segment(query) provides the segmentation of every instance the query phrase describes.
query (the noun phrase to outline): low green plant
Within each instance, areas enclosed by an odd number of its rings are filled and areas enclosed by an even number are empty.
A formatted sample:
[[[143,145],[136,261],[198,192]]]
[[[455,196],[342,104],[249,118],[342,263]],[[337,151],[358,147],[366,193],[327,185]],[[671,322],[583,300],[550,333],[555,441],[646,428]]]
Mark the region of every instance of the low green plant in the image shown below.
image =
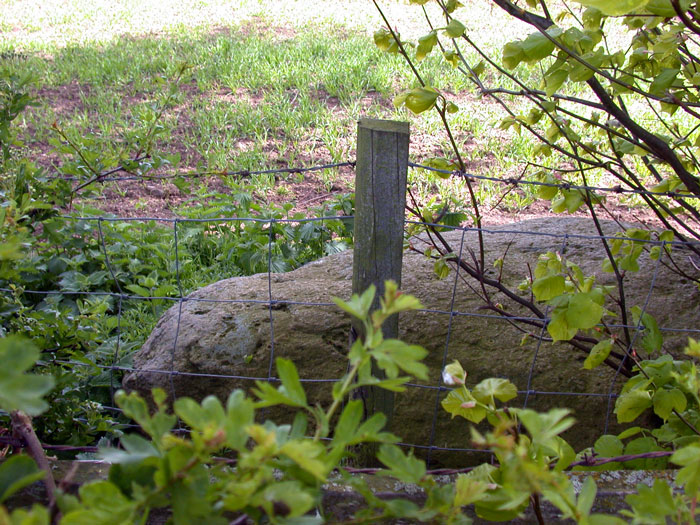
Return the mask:
[[[133,176],[146,176],[167,163],[177,164],[177,156],[159,155],[152,144],[165,131],[158,121],[170,106],[186,68],[181,67],[172,83],[164,81],[165,95],[137,122],[137,130],[130,135],[131,147],[103,155],[103,143],[90,136],[78,136],[55,127],[54,145],[65,158],[61,168],[64,177],[49,176],[22,155],[12,122],[31,102],[29,82],[4,69],[0,73],[4,106],[0,113],[4,144],[9,152],[0,166],[1,193],[0,226],[0,334],[23,333],[42,351],[39,366],[55,376],[59,386],[50,396],[50,409],[35,427],[44,442],[78,446],[94,444],[101,436],[119,434],[119,415],[103,408],[112,405],[112,393],[120,387],[121,368],[131,366],[130,356],[141,345],[161,314],[181,295],[226,277],[271,271],[287,271],[319,257],[347,248],[352,242],[352,220],[338,217],[353,215],[352,196],[340,196],[309,213],[322,219],[315,222],[303,214],[291,214],[292,204],[276,206],[254,200],[249,187],[232,180],[226,181],[234,194],[198,191],[194,195],[206,203],[183,209],[186,220],[173,224],[150,220],[119,220],[79,201],[97,191],[106,173],[126,171]],[[185,191],[190,191],[185,177],[174,180]]]
[[[564,472],[578,456],[560,435],[575,423],[566,409],[553,409],[545,413],[504,405],[518,395],[515,385],[505,379],[488,378],[468,388],[467,373],[457,361],[444,368],[442,381],[455,387],[441,402],[446,412],[475,424],[487,419],[492,429],[486,432],[471,429],[471,444],[492,451],[496,462],[481,465],[447,483],[439,483],[426,469],[425,463],[395,446],[399,438],[382,430],[387,418],[379,412],[364,420],[362,400],[350,400],[353,390],[370,387],[402,392],[411,376],[426,379],[425,348],[382,337],[381,323],[394,314],[422,307],[416,298],[399,293],[395,284],[387,281],[379,309],[370,313],[375,294],[374,286],[346,302],[336,298],[335,303],[362,324],[365,337],[356,341],[348,354],[348,373],[332,385],[332,400],[328,406],[310,405],[294,364],[283,358],[276,359],[279,386],[260,380],[253,390],[255,400],[240,390],[233,391],[225,404],[211,396],[198,403],[188,398],[176,399],[171,414],[166,404],[167,396],[162,390],[153,391],[154,412],[137,393],[118,392],[116,399],[123,412],[140,426],[144,434],[123,434],[120,448],[102,448],[100,455],[112,463],[107,480],[84,484],[76,496],[58,492],[56,500],[60,515],[36,504],[30,511],[0,509],[2,523],[64,524],[97,523],[145,523],[153,509],[169,508],[173,523],[191,523],[194,519],[223,524],[244,516],[258,522],[297,524],[323,523],[332,517],[324,515],[321,503],[323,487],[333,473],[364,497],[367,505],[348,523],[372,523],[398,518],[434,523],[467,524],[472,522],[463,512],[464,505],[473,505],[479,518],[498,521],[515,519],[531,504],[538,523],[544,523],[540,504],[545,499],[561,511],[561,515],[580,524],[613,525],[626,523],[622,518],[591,512],[597,491],[593,478],[588,478],[578,492]],[[630,510],[621,512],[635,523],[693,523],[700,484],[700,438],[694,425],[699,418],[700,375],[693,361],[658,360],[639,363],[639,373],[626,383],[616,408],[619,421],[632,420],[649,407],[666,423],[651,435],[676,447],[669,460],[681,467],[676,478],[680,493],[658,481],[652,486],[638,485],[638,493],[626,497]],[[0,408],[39,414],[47,407],[41,397],[52,385],[52,378],[24,373],[38,357],[38,349],[20,338],[2,338],[0,352],[8,365],[0,376]],[[377,473],[419,486],[427,494],[423,506],[404,498],[381,499],[374,494],[363,479],[344,470],[343,462],[357,445],[379,443],[377,458],[386,468]],[[0,503],[44,474],[26,457],[18,454],[0,465]],[[256,410],[283,405],[294,415],[292,424],[259,421]],[[700,357],[698,342],[691,340],[686,352],[693,359]],[[611,436],[595,445],[615,451],[615,437]],[[373,364],[385,374],[382,378],[372,375]],[[179,432],[178,418],[189,428],[187,433]]]
[[[39,357],[39,349],[25,338],[13,335],[0,338],[0,357],[4,364],[0,373],[0,410],[7,411],[13,414],[13,420],[20,419],[29,422],[28,415],[39,415],[47,409],[48,405],[42,397],[54,386],[54,379],[49,375],[38,375],[27,372],[35,363]],[[17,509],[10,514],[2,504],[9,498],[23,488],[50,475],[50,471],[39,469],[34,461],[26,455],[18,454],[6,459],[0,465],[0,523],[5,524],[33,523],[38,525],[50,523],[48,509],[38,504],[34,505],[31,510]],[[26,428],[24,433],[17,433],[26,439]]]
[[[227,523],[232,513],[246,515],[257,522],[268,520],[272,523],[324,523],[325,516],[307,514],[321,507],[322,488],[333,470],[339,470],[341,477],[367,499],[368,507],[356,516],[362,523],[401,518],[456,524],[470,523],[460,507],[476,502],[478,513],[494,520],[518,515],[529,499],[542,492],[556,502],[555,494],[570,496],[562,505],[571,516],[586,515],[592,488],[586,487],[586,496],[577,502],[562,470],[576,455],[558,435],[574,422],[562,410],[540,415],[532,411],[496,410],[495,400],[507,401],[516,395],[515,386],[505,380],[486,380],[470,391],[463,385],[466,374],[457,363],[447,367],[444,375],[449,383],[462,383],[442,403],[447,410],[477,423],[487,415],[496,428],[487,437],[474,433],[476,443],[494,449],[502,467],[483,466],[457,478],[455,484],[441,485],[427,473],[424,462],[405,453],[394,444],[399,438],[382,430],[387,418],[380,412],[363,421],[363,401],[348,399],[353,390],[369,387],[401,392],[412,376],[427,379],[427,368],[419,361],[428,353],[423,348],[382,337],[381,325],[390,316],[422,306],[414,297],[399,293],[395,284],[387,281],[379,309],[370,313],[375,294],[374,286],[346,302],[336,299],[336,304],[363,324],[365,339],[356,341],[348,354],[349,370],[332,388],[332,401],[328,407],[310,406],[293,362],[278,357],[276,362],[280,386],[260,381],[253,391],[258,400],[249,399],[240,389],[231,393],[226,404],[211,396],[198,403],[188,398],[176,399],[172,415],[166,407],[166,393],[154,390],[155,413],[138,394],[117,393],[117,405],[148,435],[126,434],[120,438],[121,449],[103,448],[100,455],[112,463],[108,479],[84,484],[77,495],[57,494],[63,525],[91,522],[118,523],[145,523],[152,509],[170,506],[174,524],[206,519],[207,523]],[[375,497],[362,480],[344,473],[341,463],[356,445],[379,442],[377,457],[387,468],[381,473],[425,489],[428,497],[424,506],[399,498],[386,501]],[[284,405],[295,412],[292,424],[280,425],[270,421],[256,422],[256,409]],[[515,432],[514,413],[525,426],[529,437]],[[178,417],[190,428],[188,435],[175,432]],[[373,362],[386,376],[380,379],[372,374]],[[36,510],[38,523],[48,523],[47,516]],[[24,480],[34,480],[38,474],[30,468]],[[217,457],[225,452],[235,465]],[[558,459],[557,467],[551,472],[548,463]],[[521,475],[530,472],[525,483]],[[509,510],[501,509],[510,500]]]
[[[606,468],[666,468],[669,462],[679,468],[675,477],[676,489],[657,479],[652,486],[641,484],[636,485],[637,494],[629,495],[625,499],[631,510],[623,510],[621,514],[630,518],[633,523],[695,523],[697,502],[700,495],[700,405],[700,374],[697,367],[697,360],[700,356],[700,343],[691,338],[685,351],[688,359],[678,360],[666,355],[653,360],[643,360],[636,363],[635,374],[625,384],[615,404],[615,412],[619,423],[631,423],[650,411],[663,422],[658,428],[650,429],[639,426],[630,427],[618,436],[605,435],[598,439],[592,451],[601,457],[615,457],[630,454],[642,454],[640,458],[629,462],[607,464]]]
[[[227,523],[225,516],[230,513],[244,513],[256,521],[266,518],[272,523],[321,523],[323,519],[303,516],[320,505],[322,484],[347,455],[349,446],[370,442],[391,443],[398,439],[382,430],[386,416],[377,414],[362,422],[362,401],[348,401],[348,396],[354,389],[371,386],[400,392],[410,377],[399,373],[406,372],[425,378],[427,369],[419,362],[426,350],[394,340],[383,340],[380,324],[390,315],[419,307],[418,300],[399,294],[389,282],[380,311],[368,314],[375,292],[373,288],[347,302],[336,301],[340,307],[358,317],[368,330],[365,342],[357,341],[349,353],[350,369],[333,387],[333,402],[327,407],[309,406],[294,363],[279,357],[275,363],[281,384],[277,387],[267,382],[258,382],[254,391],[257,402],[239,390],[232,392],[224,406],[217,398],[209,397],[198,403],[188,398],[179,398],[174,403],[174,415],[167,413],[165,392],[154,391],[155,413],[150,414],[145,401],[136,394],[119,393],[115,399],[125,413],[139,424],[150,439],[134,434],[121,436],[122,449],[103,449],[101,456],[113,463],[108,480],[83,485],[78,498],[65,496],[59,500],[64,516],[61,523],[68,524],[96,520],[109,508],[113,523],[145,522],[151,508],[172,505],[174,523],[190,523],[194,520],[204,520],[208,523]],[[280,425],[270,421],[256,422],[256,409],[282,404],[296,413],[292,425]],[[178,416],[191,431],[185,436],[173,432]],[[371,374],[372,359],[387,374],[387,379],[378,379]],[[224,452],[235,458],[235,468],[213,456]]]

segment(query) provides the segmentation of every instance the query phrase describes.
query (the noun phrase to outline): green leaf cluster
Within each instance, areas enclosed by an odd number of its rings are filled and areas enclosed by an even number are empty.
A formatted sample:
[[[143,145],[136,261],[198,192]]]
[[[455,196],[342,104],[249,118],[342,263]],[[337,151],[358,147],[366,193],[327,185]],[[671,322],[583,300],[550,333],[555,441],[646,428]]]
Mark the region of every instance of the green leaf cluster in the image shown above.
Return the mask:
[[[474,504],[477,515],[481,518],[493,521],[509,521],[518,517],[535,497],[542,496],[559,509],[563,517],[573,519],[578,523],[615,523],[614,518],[591,513],[597,487],[592,479],[588,480],[578,495],[563,471],[577,458],[575,452],[560,435],[575,424],[567,410],[555,409],[543,414],[532,410],[496,406],[496,401],[507,402],[517,395],[516,387],[507,380],[495,378],[484,379],[471,389],[465,385],[467,374],[457,361],[445,368],[443,378],[447,384],[459,385],[442,400],[442,407],[453,416],[460,416],[475,424],[487,419],[494,429],[484,434],[472,426],[472,445],[491,450],[497,460],[497,464],[484,464],[459,477],[456,483],[456,494],[464,494],[467,502]]]
[[[244,514],[257,521],[268,520],[272,523],[322,523],[324,519],[308,517],[307,513],[320,506],[322,485],[356,445],[372,442],[385,443],[379,449],[378,458],[390,468],[386,473],[404,481],[420,482],[426,473],[425,464],[388,445],[399,438],[383,430],[387,418],[381,413],[365,419],[362,401],[347,399],[353,389],[369,386],[399,391],[410,376],[399,376],[399,370],[426,379],[427,368],[420,361],[425,355],[424,349],[395,340],[383,339],[381,328],[386,319],[401,312],[418,308],[420,304],[414,297],[400,293],[395,283],[387,282],[377,309],[373,311],[375,288],[346,301],[335,300],[340,307],[358,319],[365,327],[364,339],[356,341],[349,355],[351,369],[333,387],[333,401],[329,407],[310,406],[295,365],[283,357],[275,360],[279,384],[259,381],[253,391],[258,400],[249,399],[240,389],[232,392],[225,404],[211,395],[200,402],[187,398],[176,399],[173,414],[169,414],[164,391],[153,391],[154,411],[135,393],[119,392],[115,399],[126,415],[136,421],[149,439],[133,433],[122,436],[120,449],[103,448],[100,455],[113,464],[108,480],[83,485],[77,497],[65,496],[60,502],[64,515],[63,523],[103,522],[109,511],[110,523],[144,522],[152,509],[171,505],[174,523],[190,523],[201,520],[211,523],[227,523],[226,513]],[[395,502],[383,502],[372,507],[378,517],[447,516],[449,523],[466,523],[449,489],[447,495],[431,481],[435,495],[442,497],[428,510],[415,508]],[[282,404],[296,411],[292,424],[279,425],[271,421],[260,423],[256,417],[256,410]],[[213,457],[225,453],[235,458],[235,470]],[[187,426],[190,433],[183,435],[175,432],[177,417]],[[372,360],[385,372],[386,378],[375,377],[371,370]],[[306,432],[311,422],[313,438]]]
[[[39,349],[28,340],[18,336],[8,336],[0,339],[0,361],[3,365],[0,369],[0,406],[3,410],[12,411],[20,410],[30,415],[39,415],[48,408],[48,404],[43,400],[43,396],[53,388],[54,380],[52,376],[27,373],[39,358]]]
[[[52,177],[23,157],[12,127],[17,116],[32,102],[28,94],[29,80],[0,67],[0,143],[11,152],[0,164],[0,288],[7,290],[0,293],[0,334],[23,333],[42,353],[42,369],[56,378],[57,387],[48,397],[49,411],[35,424],[38,435],[46,441],[74,445],[93,445],[101,436],[119,434],[119,417],[101,407],[111,405],[112,392],[120,387],[121,373],[108,367],[131,367],[131,354],[139,348],[163,312],[173,304],[173,299],[224,277],[269,271],[285,272],[319,257],[344,250],[352,245],[354,201],[351,195],[340,195],[309,213],[325,220],[308,222],[306,214],[292,213],[293,203],[263,205],[256,201],[245,182],[222,176],[223,191],[191,190],[187,174],[173,181],[187,198],[181,215],[194,220],[167,227],[155,221],[111,221],[111,215],[74,201],[76,196],[87,197],[101,194],[104,183],[98,175],[121,167],[133,175],[148,176],[156,169],[177,165],[179,157],[159,154],[150,147],[166,129],[159,123],[163,109],[172,104],[172,86],[156,105],[139,111],[127,141],[137,151],[150,153],[136,162],[132,151],[110,152],[105,149],[103,136],[74,136],[56,125],[50,142],[62,158],[61,177]],[[208,221],[224,217],[244,217],[248,219],[223,222]],[[105,220],[82,220],[82,216],[105,216]]]
[[[579,266],[570,261],[565,261],[559,253],[549,252],[540,256],[534,272],[534,279],[531,284],[531,290],[536,300],[545,302],[551,306],[551,315],[547,330],[553,341],[570,340],[581,330],[588,330],[597,326],[605,313],[605,288],[595,285],[595,277],[585,276]],[[596,352],[600,353],[603,348],[599,347]],[[587,364],[592,365],[593,359]]]
[[[686,360],[675,360],[668,354],[653,360],[640,361],[637,368],[638,373],[628,380],[616,402],[615,411],[619,422],[632,422],[649,408],[665,423],[652,434],[663,443],[678,445],[697,437],[693,429],[699,420],[700,416],[698,412],[700,380],[695,362]]]

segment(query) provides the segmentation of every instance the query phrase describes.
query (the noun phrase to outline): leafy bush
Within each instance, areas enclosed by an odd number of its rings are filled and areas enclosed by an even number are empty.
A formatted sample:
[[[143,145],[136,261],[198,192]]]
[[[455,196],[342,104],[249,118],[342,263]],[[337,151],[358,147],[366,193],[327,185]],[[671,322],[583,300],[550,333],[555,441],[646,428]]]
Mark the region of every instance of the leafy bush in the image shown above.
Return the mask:
[[[353,215],[352,196],[340,197],[311,212],[323,220],[315,221],[302,214],[290,215],[290,207],[262,206],[253,201],[246,187],[230,181],[233,195],[197,190],[193,199],[205,204],[182,209],[185,219],[179,221],[121,220],[77,201],[98,192],[105,174],[123,170],[142,177],[160,167],[177,162],[177,157],[160,155],[151,150],[155,138],[163,131],[157,122],[172,98],[179,76],[169,88],[163,100],[142,116],[132,156],[101,153],[102,143],[89,137],[69,137],[55,124],[52,144],[65,157],[58,176],[48,175],[22,156],[21,144],[10,124],[31,103],[29,78],[18,78],[11,70],[0,70],[0,145],[4,153],[0,167],[0,334],[22,333],[41,350],[40,366],[57,379],[58,387],[50,396],[49,411],[35,427],[45,442],[78,446],[94,443],[101,436],[119,434],[119,412],[111,409],[113,392],[120,387],[120,368],[131,366],[130,355],[138,349],[163,311],[183,294],[226,277],[270,271],[284,272],[327,254],[347,248],[352,242],[352,220],[333,217]],[[176,181],[187,191],[185,181]]]
[[[546,330],[551,341],[564,341],[577,351],[587,353],[586,369],[604,364],[630,377],[637,356],[656,357],[664,341],[653,317],[641,305],[629,304],[625,290],[628,275],[639,270],[639,258],[651,257],[699,286],[700,224],[697,142],[698,136],[695,84],[697,48],[687,43],[695,38],[695,18],[700,12],[695,2],[576,0],[577,7],[566,2],[492,0],[493,7],[530,26],[528,37],[505,44],[500,57],[479,46],[469,30],[474,24],[457,0],[410,0],[423,7],[430,31],[416,42],[404,41],[390,20],[374,34],[375,43],[386,52],[402,55],[419,85],[398,95],[393,103],[418,115],[432,109],[438,113],[453,149],[452,158],[435,159],[430,163],[443,177],[458,176],[468,188],[470,215],[476,228],[485,225],[473,180],[465,171],[465,155],[454,140],[452,118],[460,112],[449,91],[433,87],[434,80],[421,75],[421,62],[432,53],[463,73],[479,94],[501,105],[505,117],[500,126],[517,134],[528,132],[534,141],[532,158],[525,159],[522,177],[504,181],[517,186],[526,177],[557,214],[587,210],[601,239],[600,249],[605,256],[603,270],[615,275],[616,287],[598,285],[594,276],[584,275],[576,263],[556,253],[543,254],[518,290],[511,289],[488,273],[493,265],[502,270],[506,258],[486,261],[480,232],[481,251],[459,259],[457,249],[444,240],[439,227],[426,226],[435,242],[424,253],[435,260],[437,275],[445,275],[448,265],[457,265],[484,288],[485,308],[512,319],[523,309],[538,322],[520,326],[527,334]],[[600,220],[607,214],[606,199],[615,193],[641,203],[654,213],[662,228],[629,227],[616,220],[621,231],[612,238],[606,237]],[[411,210],[420,220],[441,221],[429,204],[422,208],[417,202]],[[494,304],[489,294],[501,292],[508,300]],[[634,334],[642,327],[648,331],[638,342]],[[593,186],[607,184],[609,193]]]
[[[498,461],[484,464],[456,477],[453,483],[441,484],[427,472],[425,464],[394,445],[400,438],[382,430],[387,418],[379,412],[364,420],[362,400],[350,400],[353,390],[370,387],[402,392],[411,376],[426,379],[425,349],[382,337],[381,325],[393,314],[422,307],[416,299],[398,292],[395,284],[387,281],[379,309],[371,313],[375,288],[336,304],[363,324],[365,339],[356,341],[350,351],[348,373],[332,385],[333,401],[328,407],[310,406],[293,362],[277,358],[278,387],[260,380],[254,390],[255,401],[239,390],[232,392],[225,405],[213,395],[198,403],[188,398],[176,399],[173,414],[169,412],[164,391],[154,390],[155,413],[137,393],[118,392],[117,404],[144,432],[122,435],[119,448],[101,447],[100,456],[112,463],[107,480],[90,482],[81,487],[77,496],[57,492],[55,501],[62,515],[35,504],[31,511],[15,510],[11,516],[0,505],[0,518],[9,523],[145,523],[153,509],[169,508],[174,524],[203,520],[209,523],[229,523],[232,518],[283,524],[322,523],[331,516],[320,515],[323,487],[333,472],[365,498],[367,506],[353,520],[376,522],[397,518],[453,524],[471,524],[461,508],[472,503],[478,516],[488,520],[516,519],[529,504],[542,524],[541,497],[556,506],[564,516],[582,524],[620,524],[626,521],[614,516],[591,513],[597,490],[593,477],[588,478],[577,494],[564,471],[572,465],[577,455],[559,435],[574,423],[566,410],[554,409],[546,413],[500,406],[518,395],[515,385],[504,379],[490,378],[468,388],[466,371],[455,361],[443,370],[443,382],[455,387],[441,402],[446,411],[476,424],[486,418],[493,428],[485,434],[471,428],[471,444],[491,450]],[[627,419],[630,400],[640,397],[629,392],[647,392],[657,414],[669,422],[657,434],[679,447],[669,459],[682,467],[675,481],[686,490],[675,495],[665,483],[637,486],[639,493],[626,496],[631,510],[622,512],[638,523],[695,522],[695,502],[700,491],[699,435],[687,418],[698,419],[699,374],[693,365],[660,361],[643,364],[639,375],[629,380],[618,403],[618,417]],[[2,409],[39,413],[47,407],[41,397],[53,384],[49,377],[24,374],[38,356],[38,350],[18,338],[0,338],[0,354],[8,365],[0,378]],[[378,473],[422,488],[427,495],[423,506],[399,497],[387,500],[376,497],[361,477],[351,476],[342,463],[359,444],[380,443],[376,457],[387,467]],[[0,466],[0,503],[51,469],[37,470],[32,460],[17,454]],[[258,422],[256,410],[282,404],[295,414],[292,424],[280,425],[272,421]],[[691,340],[687,353],[693,358],[700,356],[698,343]],[[178,418],[187,425],[187,434],[176,428]],[[385,373],[382,378],[372,375],[373,366]],[[615,436],[608,436],[608,449],[614,448]],[[42,454],[32,450],[39,463],[46,462]],[[17,344],[26,346],[18,361]],[[678,431],[680,421],[688,428]]]

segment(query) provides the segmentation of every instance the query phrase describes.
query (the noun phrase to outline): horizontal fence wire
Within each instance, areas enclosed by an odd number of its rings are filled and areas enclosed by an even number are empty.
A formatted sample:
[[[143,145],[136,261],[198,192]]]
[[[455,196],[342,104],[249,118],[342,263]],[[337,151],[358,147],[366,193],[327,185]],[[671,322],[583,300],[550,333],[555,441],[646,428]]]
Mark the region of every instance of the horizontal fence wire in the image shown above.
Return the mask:
[[[287,218],[229,217],[207,218],[170,218],[143,216],[132,217],[110,216],[87,216],[65,214],[58,216],[64,220],[93,222],[160,222],[172,224],[222,224],[240,222],[245,222],[269,224],[288,224],[318,222],[333,220],[352,220],[355,216],[349,215],[332,215],[320,217],[302,218]],[[640,239],[620,234],[613,235],[581,234],[558,232],[528,231],[512,229],[499,229],[484,227],[466,227],[412,220],[406,220],[404,224],[438,228],[444,230],[475,232],[481,232],[487,234],[505,235],[510,234],[559,239],[606,240],[614,240],[627,241],[650,246],[688,246],[700,246],[700,241],[688,240],[681,240],[663,241],[651,239]]]
[[[579,185],[567,182],[556,183],[532,180],[514,177],[505,178],[481,175],[459,170],[447,170],[409,161],[408,167],[462,178],[492,182],[509,185],[527,185],[569,190],[594,191],[617,194],[642,195],[656,197],[667,197],[677,199],[698,199],[700,196],[691,194],[672,191],[668,192],[656,192],[642,189],[626,188],[619,185],[612,187]],[[147,181],[169,180],[181,178],[198,178],[230,176],[246,177],[256,175],[265,175],[294,174],[346,167],[355,167],[355,160],[307,167],[297,167],[260,170],[211,171],[158,174],[153,175],[145,174],[119,176],[113,174],[127,170],[122,166],[97,174],[91,174],[90,182]],[[67,176],[59,174],[48,177],[52,179],[85,182],[85,177]],[[149,157],[140,157],[134,161],[144,160]]]
[[[412,168],[421,169],[432,172],[467,179],[486,181],[515,186],[521,185],[528,185],[538,187],[547,187],[565,190],[576,190],[607,193],[640,195],[656,197],[668,197],[676,199],[699,199],[700,195],[672,191],[670,192],[655,192],[647,190],[631,188],[625,188],[619,185],[612,187],[579,185],[567,182],[556,183],[532,180],[514,177],[504,178],[475,174],[460,170],[446,170],[412,162],[408,162],[408,166]]]
[[[116,290],[88,291],[69,289],[34,290],[18,288],[1,288],[0,292],[17,296],[36,296],[109,297],[117,303],[117,316],[116,344],[111,363],[95,363],[66,359],[44,359],[43,363],[71,367],[94,367],[109,372],[115,390],[122,374],[132,373],[168,375],[173,398],[178,395],[175,378],[186,377],[202,380],[223,380],[279,382],[272,367],[276,355],[274,311],[281,306],[299,306],[323,309],[336,306],[331,301],[304,301],[274,297],[272,262],[275,224],[301,224],[337,220],[352,221],[354,217],[342,215],[299,219],[248,217],[189,218],[89,216],[62,214],[60,220],[94,224],[95,230],[86,229],[84,236],[98,236],[101,251],[98,263],[104,265]],[[174,355],[180,333],[182,309],[187,303],[232,304],[258,306],[269,309],[270,344],[268,374],[259,376],[181,371],[174,368]],[[268,226],[267,257],[267,293],[265,297],[227,299],[189,296],[183,288],[181,250],[182,228],[191,225],[230,225],[236,223],[256,223]],[[171,277],[177,291],[171,295],[148,297],[133,294],[122,288],[107,244],[111,242],[103,225],[138,223],[164,223],[171,227],[174,256],[174,273]],[[164,368],[141,368],[123,365],[120,348],[125,336],[123,332],[124,306],[127,301],[169,301],[178,312],[170,367]],[[451,354],[450,339],[455,329],[454,323],[458,318],[538,323],[535,349],[531,362],[521,364],[528,369],[527,387],[518,391],[525,407],[534,396],[586,397],[608,400],[607,413],[600,418],[607,429],[612,404],[617,396],[616,383],[620,369],[606,392],[553,391],[532,386],[541,343],[549,341],[545,328],[551,319],[549,311],[542,317],[531,315],[516,315],[506,318],[502,315],[475,311],[461,311],[455,307],[455,300],[461,289],[460,281],[466,274],[455,265],[449,309],[423,308],[417,311],[424,314],[445,317],[446,335],[441,361],[444,368]],[[442,231],[452,230],[461,236],[459,257],[467,234],[479,232],[485,235],[508,236],[529,236],[550,239],[559,243],[562,253],[573,240],[623,240],[650,247],[667,247],[700,246],[698,241],[674,241],[644,240],[628,237],[624,233],[599,236],[565,232],[525,230],[505,227],[495,228],[479,228],[407,221],[406,225],[438,228]],[[436,435],[441,401],[445,393],[452,390],[438,381],[432,384],[408,383],[407,388],[435,392],[428,442],[400,443],[403,447],[425,450],[429,461],[433,452],[477,454],[491,454],[488,450],[454,446],[440,446]],[[500,179],[446,171],[411,163],[411,167],[510,184],[527,184],[616,193],[633,193],[678,198],[691,198],[695,196],[593,187],[583,187],[566,184],[556,185],[534,181]],[[354,161],[304,168],[256,171],[218,172],[214,175],[230,175],[292,173],[354,165]],[[643,336],[645,327],[640,323],[607,323],[606,328],[630,330],[634,334],[628,352],[636,340]],[[666,252],[661,249],[661,255],[656,262],[640,318],[644,314],[655,291],[656,279]],[[700,328],[688,327],[660,326],[658,330],[670,333],[700,334]],[[341,378],[304,377],[301,382],[307,384],[328,384]],[[99,180],[133,180],[128,177],[105,177]],[[117,407],[103,406],[104,411],[120,412]],[[304,362],[296,364],[304,372]],[[176,178],[168,175],[157,178]]]
[[[5,288],[0,288],[0,292],[9,293],[17,293],[35,295],[55,295],[109,297],[117,299],[143,301],[147,302],[154,301],[169,301],[173,303],[187,302],[211,304],[243,304],[269,306],[273,308],[283,306],[328,307],[336,307],[334,302],[313,302],[275,299],[271,300],[237,299],[216,299],[193,297],[154,296],[146,297],[115,292],[85,291],[51,290],[27,290],[20,287],[15,289]],[[413,311],[432,314],[457,317],[461,316],[482,319],[505,320],[504,316],[497,314],[487,314],[476,312],[469,312],[442,310],[425,308],[420,308]],[[662,332],[700,334],[700,328],[682,328],[661,326],[657,328]],[[525,316],[510,316],[506,319],[513,321],[543,321],[541,317]],[[605,323],[608,328],[625,328],[638,329],[638,324]],[[545,316],[544,320],[551,320]]]
[[[347,161],[343,162],[333,163],[308,167],[300,167],[282,168],[262,170],[210,171],[157,174],[143,174],[119,176],[113,174],[128,170],[121,166],[98,174],[91,174],[91,178],[86,181],[86,177],[67,176],[59,174],[47,178],[54,180],[76,181],[93,183],[104,182],[141,181],[164,181],[182,178],[200,178],[230,176],[239,177],[248,177],[256,175],[267,175],[300,174],[304,173],[344,167],[355,167],[355,161]],[[144,160],[149,157],[140,157],[134,161]]]

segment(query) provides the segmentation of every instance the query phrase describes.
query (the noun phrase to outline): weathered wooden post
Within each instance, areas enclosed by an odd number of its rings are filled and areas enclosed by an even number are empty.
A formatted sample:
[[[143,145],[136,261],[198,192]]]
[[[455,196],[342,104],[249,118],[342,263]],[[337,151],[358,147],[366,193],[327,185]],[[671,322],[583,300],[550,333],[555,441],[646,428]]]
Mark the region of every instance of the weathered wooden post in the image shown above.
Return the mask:
[[[379,298],[384,294],[384,282],[389,279],[401,284],[401,278],[409,138],[409,126],[407,122],[367,119],[359,119],[358,127],[355,195],[355,208],[353,279],[352,287],[353,293],[361,293],[373,284],[378,288],[373,309],[379,306]],[[394,402],[394,393],[386,390],[370,388],[366,401],[367,415],[382,411],[386,415],[390,428]],[[398,338],[398,316],[393,316],[382,326],[385,338]],[[374,368],[375,375],[380,372]]]

